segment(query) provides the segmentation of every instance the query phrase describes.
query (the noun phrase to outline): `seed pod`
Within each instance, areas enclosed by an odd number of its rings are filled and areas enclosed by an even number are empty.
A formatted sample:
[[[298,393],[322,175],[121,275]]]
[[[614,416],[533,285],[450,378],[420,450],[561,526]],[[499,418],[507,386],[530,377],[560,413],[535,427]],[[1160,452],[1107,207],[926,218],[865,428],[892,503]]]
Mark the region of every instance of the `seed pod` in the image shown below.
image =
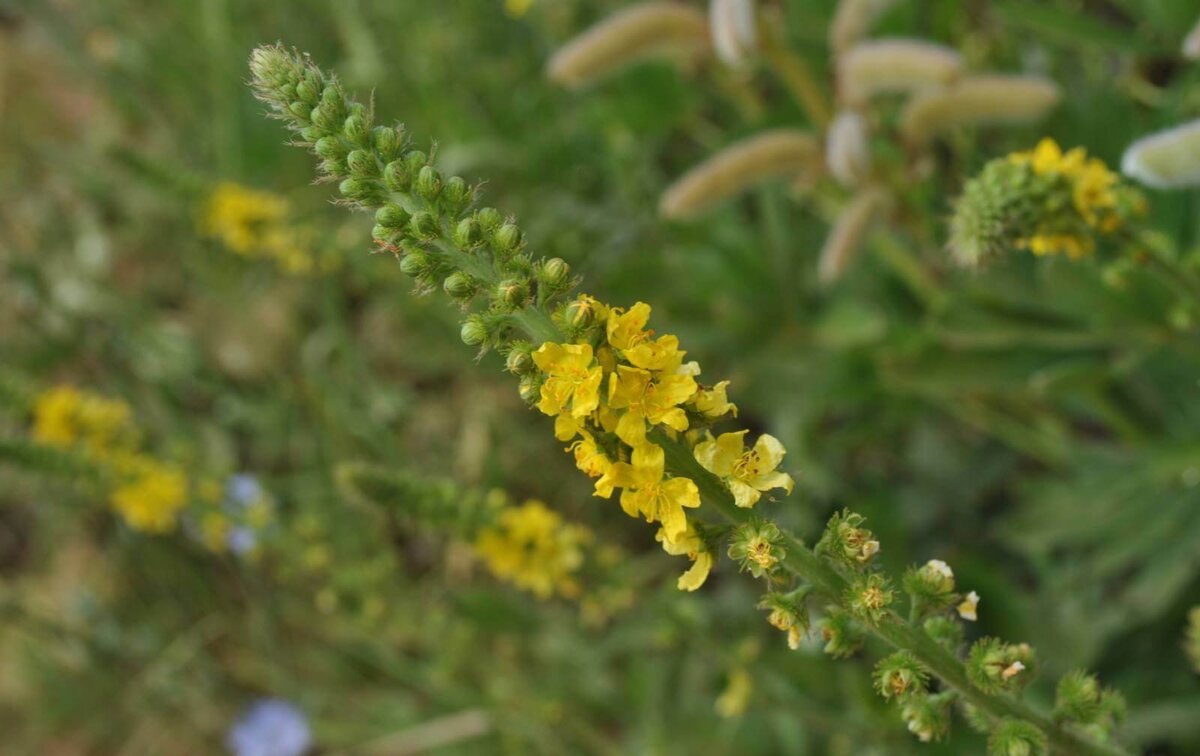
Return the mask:
[[[877,94],[901,92],[905,93],[944,86],[959,76],[963,66],[962,58],[957,51],[944,46],[913,39],[884,39],[859,43],[839,57],[837,65],[837,78],[839,98],[848,105],[861,105]]]
[[[547,65],[547,76],[553,81],[566,87],[577,88],[646,58],[665,54],[688,59],[709,51],[708,19],[702,11],[674,2],[646,2],[617,12],[569,42],[553,54]]]
[[[868,129],[866,121],[858,112],[846,110],[839,113],[833,121],[826,136],[826,164],[829,171],[843,186],[852,187],[864,180],[870,173],[872,165],[868,139]]]
[[[1176,188],[1200,185],[1200,119],[1186,124],[1139,139],[1127,148],[1122,159],[1122,172],[1147,185],[1158,188]]]
[[[1039,119],[1060,100],[1060,91],[1055,83],[1045,78],[1033,76],[980,75],[961,78],[950,88],[922,92],[910,98],[901,115],[900,130],[906,142],[912,145],[924,144],[933,137],[960,125],[987,123],[1024,123]]]
[[[894,0],[840,0],[829,28],[829,45],[835,54],[839,54],[859,41],[867,32],[881,14],[894,3]]]
[[[718,57],[726,64],[735,67],[743,66],[757,50],[757,20],[754,0],[711,0],[709,14],[710,27],[713,44]]]
[[[696,218],[721,201],[772,178],[793,175],[813,170],[819,160],[819,145],[811,134],[800,130],[779,129],[764,132],[729,146],[688,171],[668,188],[660,198],[659,213],[665,218],[679,220]]]
[[[829,234],[821,251],[818,266],[818,279],[822,285],[829,285],[837,281],[849,267],[861,246],[864,236],[883,205],[886,197],[882,189],[868,188],[857,194],[849,205],[842,210]]]

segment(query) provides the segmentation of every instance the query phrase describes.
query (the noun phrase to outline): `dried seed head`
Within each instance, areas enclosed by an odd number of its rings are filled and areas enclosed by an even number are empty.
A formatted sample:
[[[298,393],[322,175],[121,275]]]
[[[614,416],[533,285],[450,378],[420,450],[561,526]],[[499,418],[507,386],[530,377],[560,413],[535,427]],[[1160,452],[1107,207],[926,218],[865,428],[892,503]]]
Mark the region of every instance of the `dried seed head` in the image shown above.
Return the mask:
[[[579,87],[646,58],[663,55],[691,59],[710,50],[708,18],[702,11],[674,2],[647,2],[619,11],[572,40],[554,53],[547,65],[547,75],[552,81],[571,88]]]
[[[1158,188],[1176,188],[1200,185],[1200,119],[1178,127],[1146,136],[1129,146],[1123,156],[1121,169],[1123,173],[1147,185]]]
[[[878,188],[868,188],[858,193],[849,205],[842,210],[829,234],[821,251],[818,267],[818,277],[822,285],[829,285],[837,281],[850,266],[862,244],[864,236],[886,203],[886,194]]]
[[[1036,120],[1041,117],[1060,100],[1060,89],[1055,83],[1047,79],[1035,76],[980,75],[961,78],[951,87],[940,90],[929,90],[913,96],[908,102],[901,116],[901,133],[909,144],[920,145],[937,135],[959,125],[986,123],[1022,123]]]
[[[757,25],[755,0],[711,0],[710,5],[709,18],[713,45],[719,58],[728,65],[736,67],[744,65],[757,49]]]
[[[840,0],[829,29],[829,46],[836,53],[840,53],[852,46],[865,35],[877,18],[893,4],[895,0]]]
[[[820,157],[818,143],[811,134],[800,130],[781,129],[764,132],[731,145],[690,170],[670,186],[663,194],[659,206],[660,215],[669,219],[689,219],[699,216],[716,204],[768,179],[794,175],[814,170]]]
[[[862,104],[878,93],[913,92],[947,85],[959,77],[964,63],[958,52],[948,47],[913,39],[883,39],[859,43],[838,58],[837,75],[839,98],[847,104]]]

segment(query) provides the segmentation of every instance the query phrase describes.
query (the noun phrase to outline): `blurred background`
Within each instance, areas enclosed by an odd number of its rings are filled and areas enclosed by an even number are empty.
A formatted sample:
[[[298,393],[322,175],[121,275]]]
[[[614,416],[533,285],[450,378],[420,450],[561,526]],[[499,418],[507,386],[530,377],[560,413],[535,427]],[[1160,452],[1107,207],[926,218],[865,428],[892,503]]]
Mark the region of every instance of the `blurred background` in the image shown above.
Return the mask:
[[[813,537],[830,512],[848,506],[869,516],[891,571],[939,557],[984,598],[974,633],[1033,643],[1050,679],[1085,665],[1130,699],[1125,738],[1148,753],[1200,752],[1200,682],[1184,650],[1188,608],[1200,602],[1200,347],[1194,316],[1158,281],[1134,271],[1116,287],[1100,261],[1013,259],[978,273],[954,270],[943,247],[951,199],[985,161],[1050,136],[1116,164],[1130,140],[1200,114],[1200,67],[1179,57],[1179,40],[1198,14],[1194,0],[898,1],[876,23],[875,36],[918,36],[956,47],[973,68],[1047,74],[1063,87],[1064,101],[1038,125],[956,133],[933,148],[938,169],[905,190],[906,230],[872,235],[837,285],[819,285],[815,259],[845,192],[765,185],[690,223],[667,223],[654,212],[665,186],[712,151],[768,127],[812,125],[781,82],[760,73],[644,62],[577,92],[547,82],[544,63],[557,47],[626,3],[615,0],[204,0],[42,0],[0,3],[0,439],[0,752],[35,754],[223,753],[230,729],[256,699],[283,698],[304,715],[317,753],[873,754],[982,752],[982,740],[960,723],[948,743],[919,745],[869,686],[873,653],[835,662],[812,643],[793,653],[754,609],[755,585],[726,561],[697,594],[676,591],[677,564],[633,521],[598,499],[493,354],[479,360],[457,339],[459,314],[439,296],[418,297],[390,257],[371,255],[370,217],[347,213],[245,87],[249,50],[277,39],[306,51],[420,142],[433,143],[443,170],[485,180],[484,201],[520,218],[532,250],[565,259],[602,301],[651,303],[660,330],[675,333],[711,379],[725,378],[748,426],[780,437],[799,491],[777,510],[778,519]],[[247,523],[187,515],[170,534],[138,532],[114,517],[92,471],[21,448],[49,392],[62,385],[124,403],[145,453],[187,472],[190,496],[245,507]],[[449,519],[415,507],[382,505],[346,482],[363,468],[415,474],[409,504],[541,500],[606,546],[573,596],[543,599],[494,580]],[[828,29],[834,2],[773,1],[782,39],[830,92]],[[1200,229],[1196,192],[1151,193],[1151,221],[1182,253],[1194,253]],[[1049,681],[1031,695],[1052,700]]]

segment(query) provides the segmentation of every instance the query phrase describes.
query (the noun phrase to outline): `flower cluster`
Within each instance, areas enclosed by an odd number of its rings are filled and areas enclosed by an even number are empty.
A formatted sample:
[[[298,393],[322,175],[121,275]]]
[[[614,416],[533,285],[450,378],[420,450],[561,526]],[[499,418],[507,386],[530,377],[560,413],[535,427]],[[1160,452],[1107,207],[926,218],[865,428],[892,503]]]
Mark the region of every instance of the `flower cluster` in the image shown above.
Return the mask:
[[[1011,248],[1027,250],[1036,255],[1063,254],[1075,260],[1095,251],[1097,239],[1112,238],[1144,210],[1144,201],[1138,192],[1125,184],[1097,158],[1088,158],[1082,147],[1063,152],[1054,140],[1044,139],[1033,149],[989,162],[978,176],[968,181],[956,205],[951,225],[950,247],[959,262],[973,266],[997,256]]]
[[[544,599],[556,594],[571,598],[579,596],[581,588],[575,576],[584,561],[584,547],[592,541],[592,533],[584,526],[565,523],[559,514],[538,501],[530,500],[519,506],[509,507],[500,512],[494,525],[484,528],[473,543],[474,550],[484,561],[494,576],[501,580],[507,581]]]
[[[291,206],[286,198],[273,193],[255,189],[233,182],[225,181],[215,185],[204,201],[199,222],[201,233],[217,240],[234,253],[247,257],[273,260],[284,271],[294,274],[309,274],[327,261],[319,261],[312,249],[312,230],[292,220]]]
[[[778,469],[785,452],[778,440],[764,433],[749,450],[743,441],[747,431],[726,433],[714,438],[706,430],[717,421],[737,412],[726,396],[727,381],[710,386],[698,383],[699,364],[685,361],[677,336],[647,330],[651,308],[640,301],[627,310],[604,305],[584,294],[566,308],[564,317],[572,342],[542,344],[531,356],[536,370],[524,376],[527,396],[536,386],[537,408],[554,418],[557,439],[568,442],[580,469],[595,479],[595,495],[608,499],[621,488],[619,500],[624,513],[660,524],[659,538],[669,553],[691,554],[696,566],[681,586],[698,587],[712,561],[701,557],[709,551],[690,524],[685,511],[700,506],[700,492],[694,480],[667,472],[664,448],[654,438],[695,439],[694,458],[727,486],[738,507],[752,508],[766,490],[792,490],[792,478]]]
[[[229,477],[224,486],[202,485],[199,497],[206,506],[198,516],[198,529],[200,540],[211,551],[218,553],[228,552],[238,556],[249,556],[256,553],[260,545],[260,536],[274,520],[275,512],[274,502],[257,477],[243,472]]]
[[[32,435],[35,442],[47,446],[78,451],[101,470],[110,484],[110,505],[132,529],[153,533],[169,532],[175,528],[179,514],[188,502],[188,481],[183,471],[175,464],[161,460],[140,451],[138,434],[128,404],[69,386],[57,386],[40,393],[34,401]]]

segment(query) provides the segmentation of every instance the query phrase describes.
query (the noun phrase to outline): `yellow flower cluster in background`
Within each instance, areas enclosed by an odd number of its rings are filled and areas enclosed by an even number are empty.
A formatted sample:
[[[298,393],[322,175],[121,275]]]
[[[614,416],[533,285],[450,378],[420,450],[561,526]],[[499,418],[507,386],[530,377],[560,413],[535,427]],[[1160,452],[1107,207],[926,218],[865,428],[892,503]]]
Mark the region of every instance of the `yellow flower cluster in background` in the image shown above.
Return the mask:
[[[559,514],[538,501],[530,500],[519,506],[505,508],[499,513],[495,525],[483,529],[476,538],[474,548],[496,578],[509,582],[544,599],[556,594],[570,598],[580,595],[580,586],[575,576],[584,563],[584,547],[592,541],[592,533],[584,526],[566,523]]]
[[[168,532],[175,528],[179,514],[188,501],[188,483],[186,475],[176,466],[140,452],[138,448],[139,435],[133,422],[130,407],[123,401],[110,399],[69,386],[58,386],[42,392],[35,400],[32,434],[35,441],[46,446],[80,450],[113,480],[110,505],[132,529],[155,533]]]
[[[1069,187],[1072,207],[1092,231],[1108,235],[1116,231],[1125,223],[1119,208],[1117,188],[1120,184],[1120,177],[1108,169],[1104,162],[1095,158],[1088,158],[1085,150],[1079,146],[1064,153],[1054,139],[1046,138],[1041,140],[1034,150],[1011,154],[1008,158],[1014,165],[1028,165],[1037,176],[1065,181]],[[1062,231],[1041,230],[1017,241],[1017,246],[1038,255],[1065,254],[1073,260],[1093,253],[1095,246],[1093,238],[1089,235]]]
[[[233,252],[246,257],[270,259],[286,272],[299,275],[310,274],[317,270],[321,263],[311,249],[313,233],[310,228],[292,222],[290,203],[283,197],[273,193],[254,189],[232,182],[221,182],[214,187],[204,203],[200,221],[200,230],[206,236],[216,239]]]
[[[696,459],[728,486],[738,506],[751,508],[765,491],[778,488],[791,492],[792,478],[777,470],[785,450],[772,436],[762,435],[749,451],[744,448],[745,431],[723,435],[713,440],[706,428],[719,419],[736,415],[736,407],[727,400],[727,381],[706,387],[695,380],[701,370],[696,362],[684,363],[677,336],[656,334],[647,327],[652,308],[640,302],[627,309],[609,307],[584,294],[567,310],[577,323],[575,343],[546,343],[533,353],[533,360],[543,376],[537,406],[543,413],[556,417],[556,437],[569,442],[578,467],[595,481],[595,495],[608,499],[619,487],[621,508],[629,515],[660,524],[659,539],[669,554],[688,555],[695,563],[680,581],[680,589],[693,590],[703,583],[712,564],[712,554],[684,513],[701,505],[700,492],[693,479],[666,474],[664,449],[650,439],[654,431],[685,439],[694,446]]]

